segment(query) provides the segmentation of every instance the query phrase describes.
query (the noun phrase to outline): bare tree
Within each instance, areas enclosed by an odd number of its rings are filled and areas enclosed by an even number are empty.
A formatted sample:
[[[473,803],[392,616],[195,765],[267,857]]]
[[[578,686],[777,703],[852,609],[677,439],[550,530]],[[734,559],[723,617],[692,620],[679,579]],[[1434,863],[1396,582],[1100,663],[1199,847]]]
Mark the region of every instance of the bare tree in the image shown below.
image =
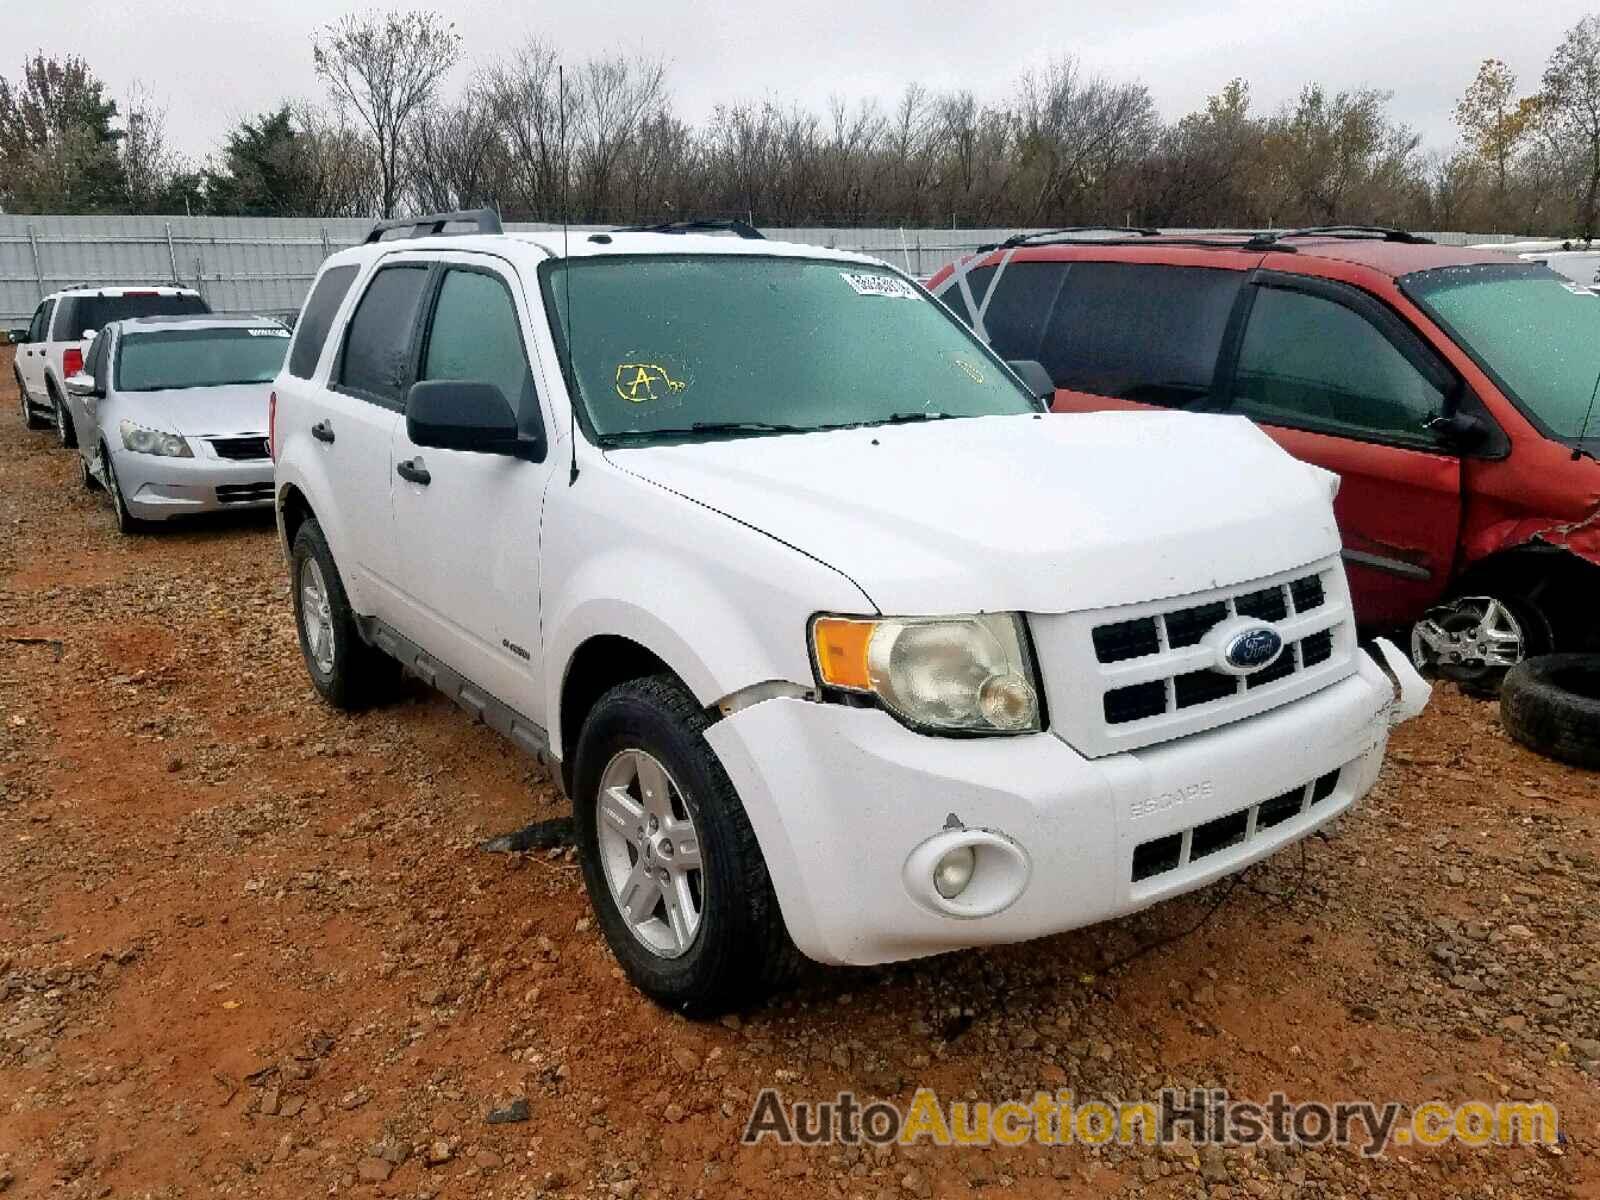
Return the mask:
[[[643,124],[666,109],[665,66],[659,59],[633,58],[619,54],[584,62],[576,74],[573,99],[576,117],[575,144],[575,168],[584,206],[590,216],[603,220],[610,211],[612,181],[620,159]]]
[[[141,83],[135,81],[126,100],[123,117],[124,129],[119,148],[130,206],[135,211],[154,211],[171,178],[179,169],[179,160],[167,146],[165,131],[166,114]]]
[[[1552,55],[1543,78],[1544,89],[1538,109],[1551,137],[1567,141],[1582,156],[1581,195],[1578,210],[1578,222],[1585,241],[1594,238],[1600,204],[1600,16],[1585,16],[1569,30]]]
[[[458,103],[431,108],[415,121],[407,145],[410,187],[420,211],[447,211],[478,206],[497,200],[503,191],[507,157],[503,135],[495,117],[491,101],[483,91],[473,87]]]
[[[304,215],[327,216],[353,216],[370,214],[380,205],[380,198],[375,182],[380,174],[373,145],[338,114],[330,114],[312,105],[302,104],[294,109],[295,123],[303,135],[304,167],[308,177],[305,184],[311,210]]]
[[[451,24],[432,11],[396,11],[381,15],[351,15],[325,27],[313,38],[314,67],[338,103],[353,108],[373,139],[381,179],[380,210],[384,217],[392,216],[402,189],[402,156],[406,137],[420,110],[432,100],[442,79],[461,57],[460,38]]]
[[[561,142],[561,102],[558,85],[558,52],[538,39],[530,39],[513,55],[489,68],[480,83],[503,137],[509,146],[508,184],[520,213],[545,220],[559,214],[567,175],[567,156]],[[568,124],[572,124],[572,99],[568,97]]]

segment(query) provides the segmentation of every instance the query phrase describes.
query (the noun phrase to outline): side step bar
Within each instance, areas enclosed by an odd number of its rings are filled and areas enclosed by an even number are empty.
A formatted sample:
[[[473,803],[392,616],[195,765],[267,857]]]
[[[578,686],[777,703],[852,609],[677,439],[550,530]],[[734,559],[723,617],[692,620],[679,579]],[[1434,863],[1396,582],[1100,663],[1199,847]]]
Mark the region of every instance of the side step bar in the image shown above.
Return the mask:
[[[560,779],[559,764],[552,755],[547,731],[429,655],[420,647],[377,618],[359,617],[357,621],[364,640],[397,660],[406,671],[451,699],[474,718],[500,733],[545,766],[555,768],[552,773]]]

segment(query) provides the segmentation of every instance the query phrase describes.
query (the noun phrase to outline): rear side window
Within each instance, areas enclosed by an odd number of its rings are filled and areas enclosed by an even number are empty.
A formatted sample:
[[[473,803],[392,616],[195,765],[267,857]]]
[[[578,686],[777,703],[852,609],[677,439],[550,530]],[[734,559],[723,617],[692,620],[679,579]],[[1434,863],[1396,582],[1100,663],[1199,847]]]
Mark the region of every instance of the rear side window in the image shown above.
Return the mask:
[[[1424,426],[1443,409],[1443,391],[1420,372],[1372,323],[1350,308],[1325,298],[1280,288],[1261,287],[1254,301],[1236,369],[1233,410],[1261,422],[1368,440],[1411,442],[1435,450],[1438,444]]]
[[[1170,407],[1186,407],[1210,397],[1225,330],[1242,282],[1242,273],[1221,269],[1074,261],[1069,268],[1036,356],[1046,367],[1058,388]]]
[[[336,314],[359,270],[355,265],[330,268],[319,278],[295,327],[296,331],[288,362],[288,372],[297,378],[308,379],[314,374]]]
[[[386,267],[376,274],[361,299],[349,323],[339,377],[343,387],[398,404],[409,374],[412,338],[429,271],[425,264]]]
[[[55,301],[46,301],[37,308],[30,326],[29,335],[30,342],[36,343],[45,341],[50,324],[51,313],[56,303]]]
[[[481,272],[450,270],[444,276],[432,322],[420,379],[495,383],[516,412],[526,411],[525,399],[531,376],[522,341],[518,315],[511,295],[501,280]]]
[[[132,292],[117,296],[89,296],[65,297],[60,303],[57,311],[52,341],[81,341],[86,331],[102,329],[113,321],[136,317],[207,314],[211,309],[200,296],[192,294],[160,294],[153,292]]]

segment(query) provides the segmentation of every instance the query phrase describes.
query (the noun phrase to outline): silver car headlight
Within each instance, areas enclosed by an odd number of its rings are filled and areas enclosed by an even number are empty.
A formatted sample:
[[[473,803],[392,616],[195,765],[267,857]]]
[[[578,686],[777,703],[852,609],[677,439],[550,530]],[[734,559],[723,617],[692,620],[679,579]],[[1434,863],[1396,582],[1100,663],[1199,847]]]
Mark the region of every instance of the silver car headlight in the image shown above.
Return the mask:
[[[823,687],[870,695],[906,724],[928,733],[1011,734],[1037,731],[1042,728],[1038,681],[1021,616],[1010,612],[949,617],[868,618],[819,616],[812,620],[811,645],[818,678]]]
[[[176,434],[149,429],[125,420],[119,426],[124,447],[132,452],[162,456],[184,458],[193,457],[193,452],[184,438]]]

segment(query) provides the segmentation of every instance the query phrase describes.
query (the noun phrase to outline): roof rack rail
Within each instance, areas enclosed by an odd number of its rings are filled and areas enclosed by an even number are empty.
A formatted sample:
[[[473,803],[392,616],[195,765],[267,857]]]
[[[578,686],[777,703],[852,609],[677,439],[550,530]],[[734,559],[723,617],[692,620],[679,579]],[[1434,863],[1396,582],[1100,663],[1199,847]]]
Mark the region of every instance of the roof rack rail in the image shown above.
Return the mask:
[[[679,234],[697,232],[732,232],[742,239],[751,240],[765,240],[764,235],[752,225],[740,219],[700,218],[652,224],[622,227],[614,231],[620,233],[648,233]]]
[[[1374,225],[1350,224],[1306,227],[1281,231],[1264,231],[1256,234],[1245,244],[1249,249],[1280,248],[1277,244],[1288,238],[1319,236],[1354,239],[1370,238],[1387,242],[1417,245],[1434,244],[1433,239],[1396,228]]]
[[[410,237],[444,236],[447,225],[470,224],[475,227],[466,233],[499,234],[504,231],[499,216],[495,209],[487,208],[420,215],[415,217],[391,219],[377,222],[364,240],[366,245],[384,240],[384,235],[395,230],[408,229]]]
[[[1107,233],[1129,235],[1140,238],[1160,236],[1160,231],[1153,228],[1143,227],[1100,225],[1081,225],[1018,233],[1000,242],[979,246],[977,251],[982,253],[998,249],[1007,249],[1048,240],[1070,240],[1073,235],[1088,233]]]

